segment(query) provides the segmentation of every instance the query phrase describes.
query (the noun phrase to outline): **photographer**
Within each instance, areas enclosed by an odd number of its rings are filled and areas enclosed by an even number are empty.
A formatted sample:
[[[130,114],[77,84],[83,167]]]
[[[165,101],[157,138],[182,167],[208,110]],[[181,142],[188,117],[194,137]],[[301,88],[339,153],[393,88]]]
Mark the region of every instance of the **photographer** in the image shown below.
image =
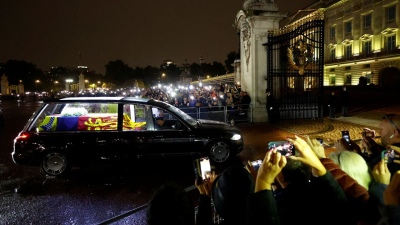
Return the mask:
[[[260,168],[257,172],[256,180],[255,193],[251,195],[249,207],[251,224],[330,224],[334,225],[339,224],[352,224],[351,210],[348,206],[348,202],[343,191],[330,172],[327,171],[311,148],[304,140],[296,136],[295,140],[288,138],[287,140],[293,143],[297,152],[296,156],[289,156],[284,159],[280,153],[274,154],[276,150],[268,152]],[[276,204],[274,204],[274,199],[271,199],[273,178],[276,174],[276,179],[283,188],[274,194],[276,194],[275,198]],[[340,208],[342,212],[334,217],[326,218],[326,212],[333,212]],[[279,219],[274,217],[275,207],[276,207],[279,214]],[[265,209],[272,214],[265,216]],[[307,216],[311,211],[313,216]],[[262,207],[262,211],[257,209]]]
[[[235,225],[240,224],[246,225],[248,221],[247,213],[248,205],[248,199],[250,195],[254,190],[254,182],[252,177],[248,171],[242,166],[234,165],[225,169],[222,174],[216,176],[214,171],[201,183],[199,183],[196,178],[195,184],[200,193],[199,200],[198,214],[196,218],[196,225],[208,225],[213,224],[212,217],[211,198],[217,214],[224,219],[217,224],[222,224]]]

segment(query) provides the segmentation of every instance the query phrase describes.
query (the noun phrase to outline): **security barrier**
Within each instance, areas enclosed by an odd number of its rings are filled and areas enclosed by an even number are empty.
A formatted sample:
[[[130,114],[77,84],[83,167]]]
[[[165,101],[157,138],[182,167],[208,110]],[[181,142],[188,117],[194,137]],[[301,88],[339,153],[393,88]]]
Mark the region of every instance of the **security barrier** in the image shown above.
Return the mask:
[[[205,119],[219,121],[234,124],[252,123],[253,121],[253,111],[250,105],[246,104],[238,104],[233,107],[231,106],[217,106],[195,107],[177,107],[190,116],[195,119]]]

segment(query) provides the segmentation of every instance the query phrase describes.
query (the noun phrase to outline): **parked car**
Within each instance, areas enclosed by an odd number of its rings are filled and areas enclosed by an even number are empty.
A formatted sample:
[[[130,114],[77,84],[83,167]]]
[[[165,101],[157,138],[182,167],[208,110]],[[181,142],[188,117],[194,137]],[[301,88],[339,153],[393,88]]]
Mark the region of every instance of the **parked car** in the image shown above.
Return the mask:
[[[86,166],[90,163],[109,163],[121,160],[135,160],[153,157],[168,157],[189,156],[193,158],[208,157],[215,163],[224,163],[235,157],[243,149],[243,142],[241,131],[236,127],[223,122],[207,120],[198,120],[194,119],[179,109],[167,103],[155,100],[130,97],[71,97],[60,99],[52,99],[44,102],[42,106],[34,113],[25,126],[15,139],[12,154],[12,159],[16,164],[25,165],[40,166],[44,173],[51,176],[60,176],[69,172],[74,165]]]

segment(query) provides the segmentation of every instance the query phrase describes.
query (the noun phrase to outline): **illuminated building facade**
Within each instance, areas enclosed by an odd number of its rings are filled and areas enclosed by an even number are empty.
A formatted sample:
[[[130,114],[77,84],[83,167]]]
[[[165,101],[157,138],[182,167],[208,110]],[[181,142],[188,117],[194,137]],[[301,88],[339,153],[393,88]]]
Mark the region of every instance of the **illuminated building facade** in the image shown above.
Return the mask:
[[[400,72],[399,19],[399,2],[391,0],[342,0],[327,6],[324,10],[325,27],[324,32],[324,86],[374,85],[384,88],[394,88],[399,87],[400,77]]]

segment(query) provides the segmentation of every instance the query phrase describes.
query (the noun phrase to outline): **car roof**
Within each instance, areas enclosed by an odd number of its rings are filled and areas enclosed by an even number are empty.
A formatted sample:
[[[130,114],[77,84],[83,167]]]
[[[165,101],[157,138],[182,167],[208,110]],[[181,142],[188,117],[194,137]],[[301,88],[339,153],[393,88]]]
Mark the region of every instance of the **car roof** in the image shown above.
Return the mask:
[[[47,99],[43,101],[46,102],[111,102],[133,102],[146,103],[150,101],[151,100],[146,98],[130,97],[109,97],[104,96],[100,97],[69,97],[58,99]]]
[[[124,103],[145,103],[150,105],[157,106],[163,108],[169,108],[173,106],[165,102],[158,100],[145,98],[135,97],[110,97],[102,96],[100,97],[69,97],[58,99],[47,99],[42,102],[47,103],[51,102],[58,103],[74,103],[78,102],[95,103],[102,103],[100,102],[107,103],[111,102]]]

